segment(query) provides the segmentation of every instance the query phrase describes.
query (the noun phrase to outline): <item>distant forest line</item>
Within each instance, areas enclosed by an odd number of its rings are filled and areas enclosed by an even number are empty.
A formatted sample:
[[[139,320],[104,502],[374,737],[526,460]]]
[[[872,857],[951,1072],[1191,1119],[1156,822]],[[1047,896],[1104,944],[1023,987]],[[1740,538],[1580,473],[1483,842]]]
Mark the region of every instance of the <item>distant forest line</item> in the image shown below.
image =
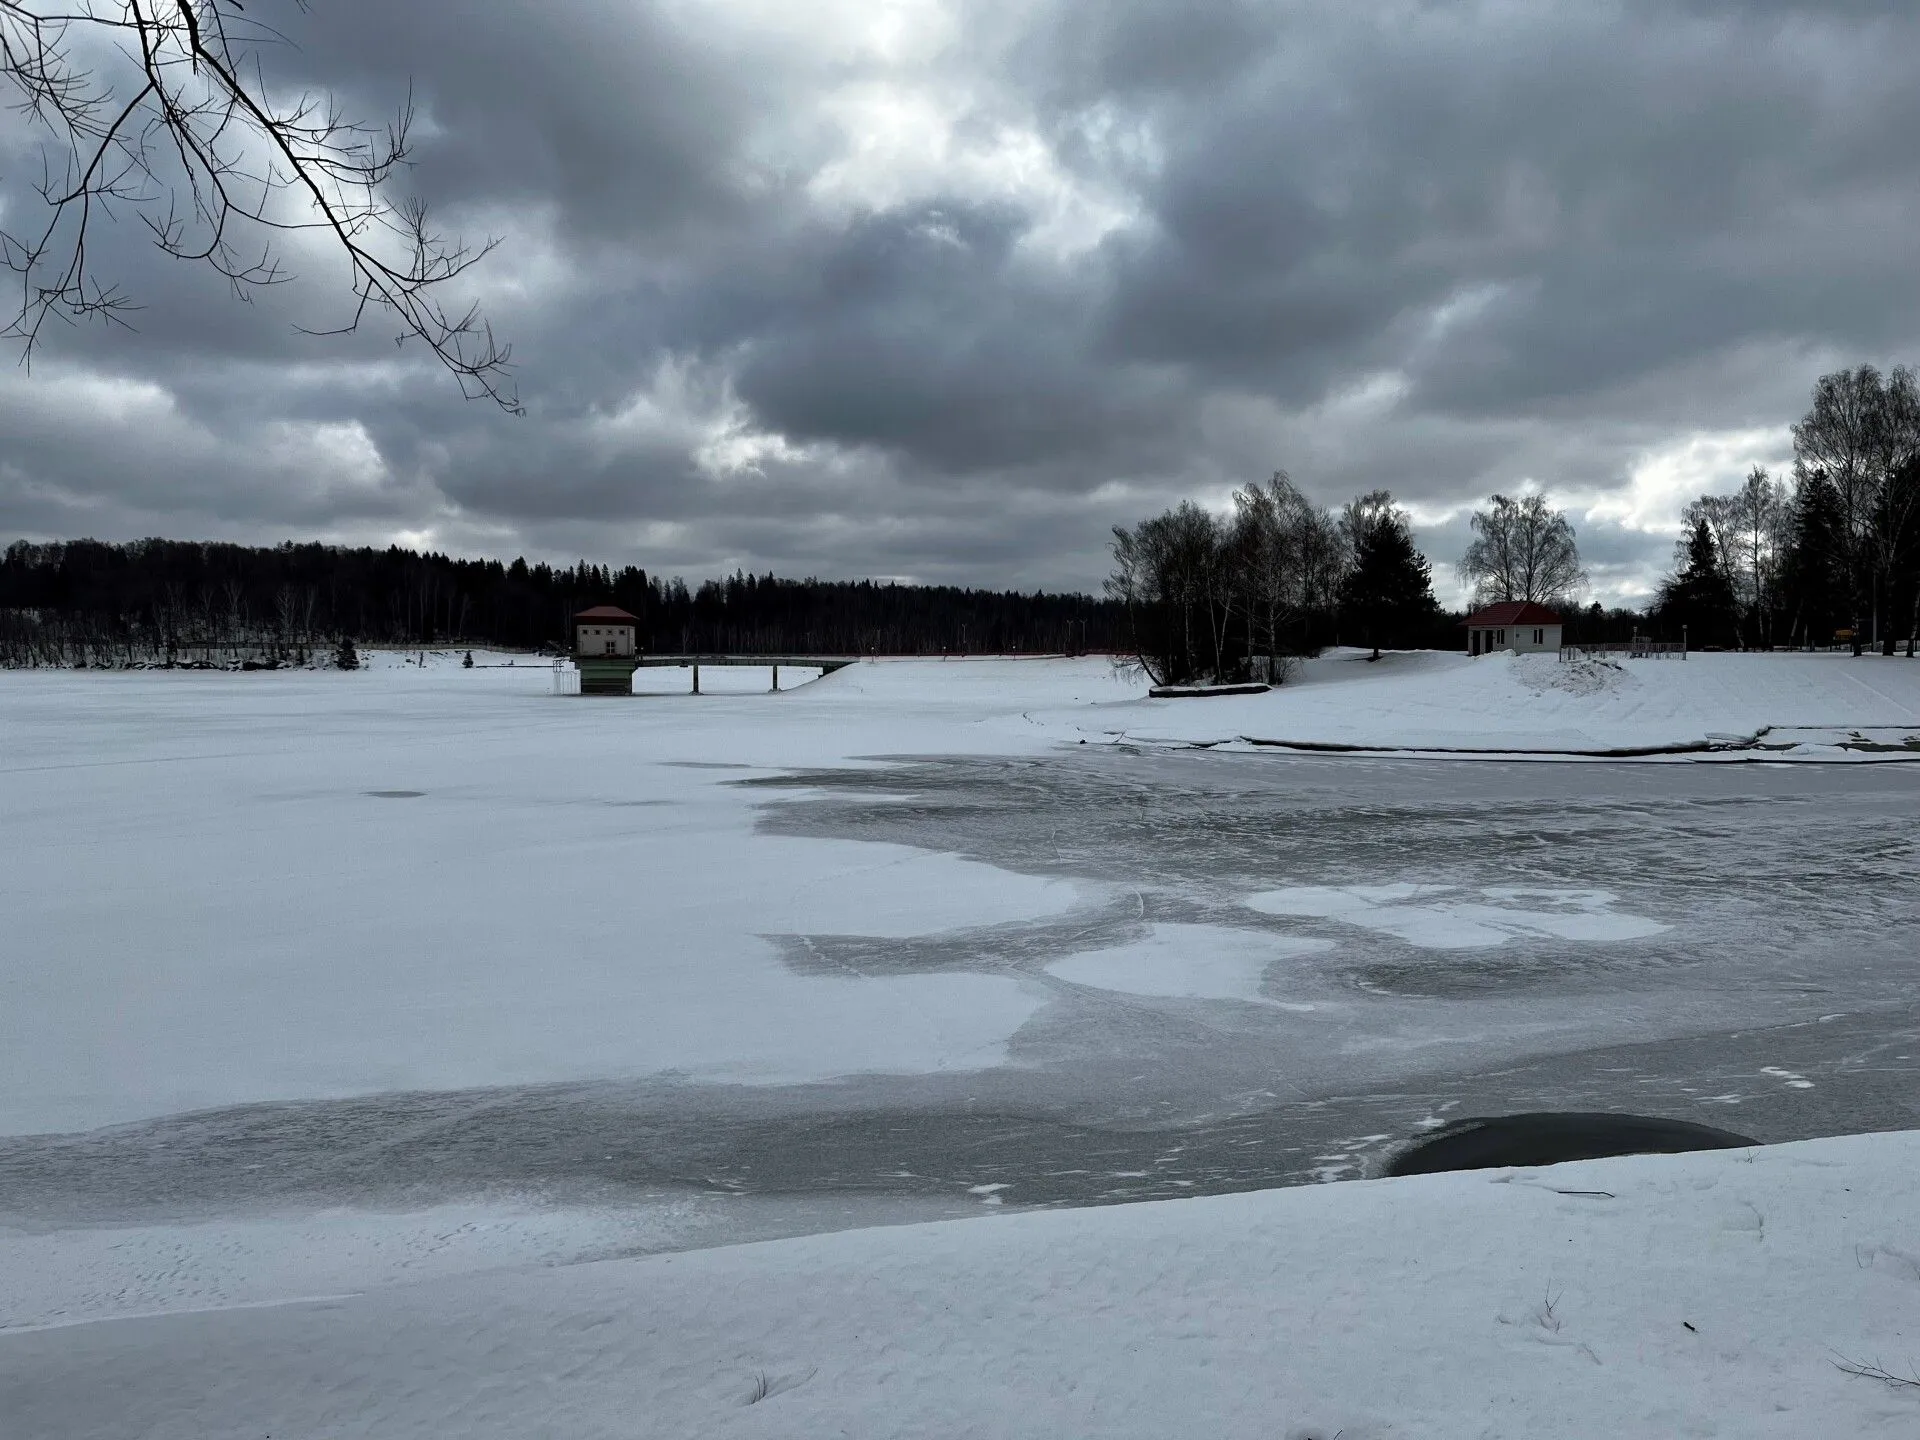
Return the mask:
[[[641,644],[651,652],[855,654],[1074,652],[1110,650],[1120,643],[1121,606],[1085,595],[1010,592],[864,581],[791,580],[740,573],[694,586],[633,567],[468,560],[392,547],[381,549],[290,543],[273,547],[153,539],[121,544],[95,541],[15,542],[0,553],[0,666],[304,664],[330,653],[342,639],[372,645],[495,647],[520,650],[568,647],[572,614],[593,604],[614,603],[638,616]]]
[[[634,567],[469,560],[393,547],[382,549],[287,543],[272,547],[153,539],[131,542],[15,542],[0,553],[0,666],[212,666],[316,663],[344,640],[373,645],[483,647],[533,651],[568,647],[570,616],[592,604],[613,603],[639,617],[641,644],[654,653],[967,654],[1123,652],[1129,648],[1125,607],[1120,601],[1072,593],[1031,593],[866,581],[793,580],[739,573],[693,586]],[[1642,618],[1637,611],[1595,607],[1570,615],[1570,639],[1629,638]],[[1442,610],[1396,642],[1412,647],[1463,649],[1462,613]],[[1329,613],[1315,627],[1317,644],[1341,641],[1340,615]]]

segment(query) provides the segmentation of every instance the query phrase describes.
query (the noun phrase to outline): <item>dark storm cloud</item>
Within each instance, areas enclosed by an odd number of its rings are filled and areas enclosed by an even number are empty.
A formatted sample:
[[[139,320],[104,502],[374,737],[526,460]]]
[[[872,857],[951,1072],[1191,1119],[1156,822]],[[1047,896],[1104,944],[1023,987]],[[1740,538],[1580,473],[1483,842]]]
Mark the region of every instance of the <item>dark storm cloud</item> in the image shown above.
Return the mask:
[[[1146,431],[1165,441],[1181,428],[1183,406],[1151,375],[1101,358],[1088,331],[1090,307],[1102,285],[1098,278],[1066,279],[1019,265],[1011,251],[1027,224],[1008,210],[949,204],[857,219],[815,257],[800,288],[773,301],[754,324],[731,337],[744,345],[738,390],[763,422],[795,438],[882,447],[947,472],[1039,468],[1064,458],[1102,456],[1120,442],[1142,443]]]
[[[1474,499],[1534,482],[1577,507],[1597,584],[1639,584],[1668,561],[1667,525],[1689,488],[1730,488],[1754,459],[1774,462],[1820,368],[1914,358],[1920,325],[1910,198],[1920,191],[1920,92],[1906,73],[1920,30],[1911,4],[1662,3],[1137,3],[1094,7],[974,0],[781,6],[582,0],[547,6],[343,0],[281,20],[299,47],[267,57],[273,75],[331,88],[354,114],[380,116],[413,88],[420,118],[412,183],[462,234],[505,238],[472,285],[516,350],[525,420],[459,403],[448,381],[384,332],[318,341],[291,330],[338,314],[324,262],[297,254],[303,283],[235,306],[215,280],[153,255],[132,229],[101,237],[97,258],[146,304],[136,335],[92,329],[54,337],[33,376],[0,379],[0,533],[418,535],[455,549],[593,556],[691,572],[723,567],[1078,586],[1097,583],[1106,528],[1191,492],[1210,498],[1283,465],[1324,502],[1382,484],[1413,504],[1436,560],[1456,558]],[[0,184],[9,216],[24,203],[17,149]]]
[[[419,189],[435,202],[477,200],[562,208],[570,242],[582,246],[690,234],[746,216],[751,207],[740,182],[753,167],[742,146],[767,114],[788,102],[787,73],[750,40],[721,42],[667,16],[672,7],[619,0],[574,0],[543,6],[343,0],[317,8],[288,69],[316,85],[348,85],[366,113],[378,113],[412,90],[421,123],[416,132]]]
[[[1396,318],[1480,288],[1489,297],[1413,366],[1426,404],[1496,415],[1578,394],[1757,335],[1847,334],[1881,347],[1913,336],[1916,300],[1897,275],[1913,261],[1913,240],[1893,197],[1920,179],[1920,154],[1911,142],[1920,103],[1904,62],[1920,35],[1909,13],[1882,7],[1885,23],[1852,25],[1778,7],[1726,7],[1692,18],[1606,6],[1351,6],[1344,24],[1329,7],[1296,8],[1294,27],[1250,57],[1230,82],[1182,97],[1166,124],[1170,160],[1149,197],[1157,228],[1120,293],[1122,343],[1215,373],[1225,382],[1317,389],[1338,366],[1390,361],[1378,348]]]

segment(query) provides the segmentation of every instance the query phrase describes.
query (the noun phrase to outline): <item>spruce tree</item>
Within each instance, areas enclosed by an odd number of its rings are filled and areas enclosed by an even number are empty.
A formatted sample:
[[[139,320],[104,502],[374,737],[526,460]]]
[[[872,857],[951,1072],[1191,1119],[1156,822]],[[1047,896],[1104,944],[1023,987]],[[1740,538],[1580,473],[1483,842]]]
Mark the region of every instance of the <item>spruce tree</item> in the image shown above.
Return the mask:
[[[1802,644],[1829,642],[1836,628],[1851,624],[1852,611],[1846,573],[1846,539],[1843,508],[1837,491],[1823,472],[1816,471],[1802,478],[1794,495],[1789,534],[1782,562],[1780,589],[1790,620],[1790,633]]]
[[[1342,585],[1340,599],[1342,613],[1356,622],[1376,661],[1383,641],[1417,636],[1439,611],[1432,590],[1430,564],[1415,548],[1405,512],[1387,502],[1374,509],[1367,523],[1352,526],[1353,564]]]
[[[1738,613],[1732,588],[1706,518],[1700,518],[1678,547],[1675,572],[1663,583],[1654,612],[1668,630],[1683,630],[1690,643],[1697,645],[1724,645],[1733,637]]]

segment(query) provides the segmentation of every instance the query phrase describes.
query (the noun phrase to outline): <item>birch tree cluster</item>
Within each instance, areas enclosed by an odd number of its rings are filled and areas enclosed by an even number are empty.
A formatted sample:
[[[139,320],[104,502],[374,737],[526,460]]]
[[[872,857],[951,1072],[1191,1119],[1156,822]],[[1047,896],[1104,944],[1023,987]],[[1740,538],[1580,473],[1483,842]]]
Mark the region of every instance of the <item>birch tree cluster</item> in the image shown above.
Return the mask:
[[[1124,609],[1128,655],[1159,685],[1284,680],[1296,660],[1342,638],[1371,645],[1430,643],[1440,612],[1430,589],[1428,565],[1413,546],[1409,518],[1386,491],[1370,492],[1337,512],[1314,505],[1282,471],[1234,492],[1231,511],[1221,515],[1188,501],[1133,526],[1115,526],[1111,548],[1115,567],[1104,589]]]

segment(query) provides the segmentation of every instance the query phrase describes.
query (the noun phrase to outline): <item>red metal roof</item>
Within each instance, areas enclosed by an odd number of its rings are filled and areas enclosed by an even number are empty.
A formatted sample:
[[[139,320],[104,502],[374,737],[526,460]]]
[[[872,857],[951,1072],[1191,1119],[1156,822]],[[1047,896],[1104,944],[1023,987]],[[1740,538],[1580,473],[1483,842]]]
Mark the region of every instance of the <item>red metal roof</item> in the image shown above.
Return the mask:
[[[617,607],[606,605],[601,605],[589,608],[577,613],[574,618],[578,622],[596,622],[637,625],[637,617]]]
[[[1559,625],[1564,622],[1559,614],[1537,603],[1525,601],[1508,601],[1498,603],[1468,615],[1463,624],[1469,627],[1478,628],[1535,625]]]

